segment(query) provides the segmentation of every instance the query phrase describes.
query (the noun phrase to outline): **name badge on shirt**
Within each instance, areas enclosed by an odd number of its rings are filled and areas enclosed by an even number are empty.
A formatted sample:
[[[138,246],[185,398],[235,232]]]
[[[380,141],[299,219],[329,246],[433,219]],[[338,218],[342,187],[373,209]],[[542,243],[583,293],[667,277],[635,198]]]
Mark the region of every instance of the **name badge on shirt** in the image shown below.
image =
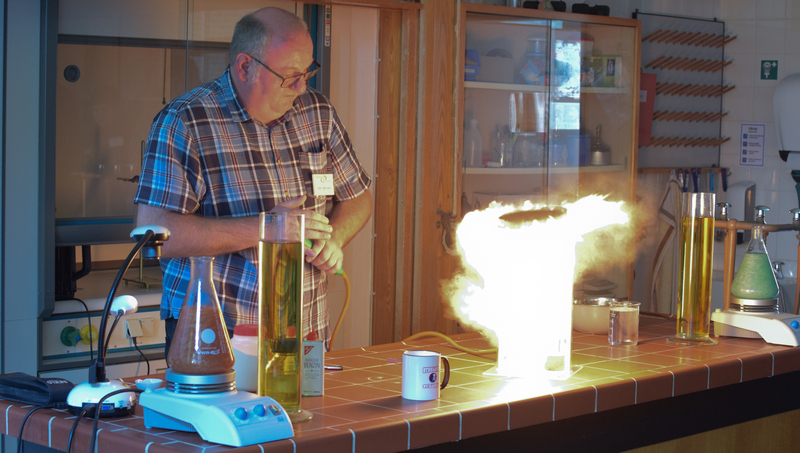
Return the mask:
[[[330,196],[334,195],[333,177],[332,174],[313,174],[312,177],[314,195],[318,197],[321,196]]]

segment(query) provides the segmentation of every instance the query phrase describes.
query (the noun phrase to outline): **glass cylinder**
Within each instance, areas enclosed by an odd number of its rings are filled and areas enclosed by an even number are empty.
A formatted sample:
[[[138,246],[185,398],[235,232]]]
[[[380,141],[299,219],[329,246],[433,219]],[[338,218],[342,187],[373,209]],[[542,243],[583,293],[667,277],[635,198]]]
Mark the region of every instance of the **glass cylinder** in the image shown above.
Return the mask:
[[[310,413],[301,410],[302,362],[303,297],[304,241],[304,215],[299,212],[261,212],[260,222],[259,265],[259,297],[258,392],[259,396],[270,396],[282,405],[293,422],[310,419]]]
[[[191,375],[207,375],[227,373],[233,369],[234,356],[213,281],[213,257],[191,257],[190,282],[184,299],[168,356],[168,363],[172,372]]]
[[[736,297],[742,299],[764,300],[777,299],[779,288],[763,238],[763,227],[755,224],[752,228],[752,237],[731,285],[731,294]]]
[[[684,193],[682,200],[680,246],[680,256],[679,261],[680,271],[678,291],[677,334],[667,340],[671,343],[685,345],[714,345],[718,342],[710,337],[710,317],[715,217],[714,219],[715,194],[711,193]]]

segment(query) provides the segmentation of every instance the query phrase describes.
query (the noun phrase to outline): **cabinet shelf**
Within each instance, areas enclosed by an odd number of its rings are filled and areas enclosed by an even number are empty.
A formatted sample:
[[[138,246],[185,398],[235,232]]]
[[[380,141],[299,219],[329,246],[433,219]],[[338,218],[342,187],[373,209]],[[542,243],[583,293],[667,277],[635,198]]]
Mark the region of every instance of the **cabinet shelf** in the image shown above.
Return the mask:
[[[549,87],[541,85],[515,84],[491,82],[484,82],[466,81],[463,86],[468,89],[473,89],[496,90],[518,92],[547,92]],[[594,94],[624,94],[628,93],[628,88],[624,87],[581,87],[581,93]]]
[[[489,168],[487,167],[463,168],[463,174],[476,175],[536,175],[544,174],[549,171],[552,174],[560,174],[598,172],[616,172],[626,170],[625,166],[620,164],[611,164],[613,165],[593,166],[568,166],[545,168],[547,167],[519,168]]]

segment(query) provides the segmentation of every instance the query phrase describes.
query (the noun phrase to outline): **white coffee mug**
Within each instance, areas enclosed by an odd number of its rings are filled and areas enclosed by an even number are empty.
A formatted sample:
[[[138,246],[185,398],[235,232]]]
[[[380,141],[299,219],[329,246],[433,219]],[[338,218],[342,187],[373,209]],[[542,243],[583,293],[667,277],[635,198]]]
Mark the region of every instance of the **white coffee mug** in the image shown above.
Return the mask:
[[[434,400],[439,398],[440,389],[445,388],[449,381],[450,371],[449,361],[438,352],[416,350],[414,351],[405,351],[403,355],[402,370],[402,397],[409,400],[426,401]],[[440,362],[444,363],[444,375],[440,377]]]

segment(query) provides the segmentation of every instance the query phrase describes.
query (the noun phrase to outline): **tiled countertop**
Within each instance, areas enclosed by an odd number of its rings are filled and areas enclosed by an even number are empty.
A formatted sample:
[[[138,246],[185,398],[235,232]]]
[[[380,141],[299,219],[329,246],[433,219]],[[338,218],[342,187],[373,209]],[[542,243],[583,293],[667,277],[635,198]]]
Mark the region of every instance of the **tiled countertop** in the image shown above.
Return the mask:
[[[483,358],[458,351],[441,339],[433,337],[410,342],[331,352],[326,356],[326,364],[343,365],[344,371],[325,371],[325,396],[303,398],[302,407],[314,414],[312,421],[295,424],[295,438],[241,448],[240,452],[401,451],[542,424],[665,399],[800,370],[800,348],[771,345],[759,339],[720,338],[719,346],[683,347],[669,344],[664,340],[675,332],[675,321],[642,315],[639,345],[626,347],[608,346],[605,335],[573,334],[572,365],[582,367],[571,377],[557,386],[531,384],[530,380],[483,375],[495,365],[493,357]],[[207,452],[224,451],[230,448],[205,442],[197,434],[144,428],[141,409],[137,408],[138,415],[101,421],[97,451],[134,452]],[[396,361],[406,349],[427,349],[441,352],[450,359],[452,369],[450,382],[438,401],[412,402],[401,398],[401,365]],[[74,418],[65,411],[41,410],[32,415],[25,426],[24,439],[64,451]],[[30,407],[0,401],[5,435],[18,436],[20,423]],[[72,448],[74,452],[89,450],[91,422],[83,419],[78,427]],[[476,349],[489,348],[488,343],[477,334],[466,334],[453,337],[460,345]]]

